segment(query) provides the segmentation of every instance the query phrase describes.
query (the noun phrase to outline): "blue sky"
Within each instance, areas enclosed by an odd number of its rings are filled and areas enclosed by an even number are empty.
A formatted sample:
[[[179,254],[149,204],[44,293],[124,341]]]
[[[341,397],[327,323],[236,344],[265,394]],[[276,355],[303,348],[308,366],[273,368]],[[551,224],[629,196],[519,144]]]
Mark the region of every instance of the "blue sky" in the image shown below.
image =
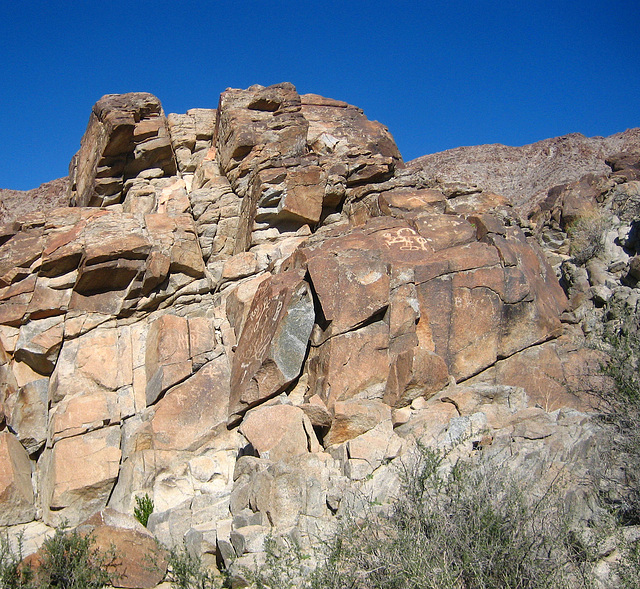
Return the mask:
[[[640,125],[640,6],[636,1],[438,1],[429,2],[377,1],[199,1],[25,1],[17,0],[0,6],[0,188],[28,189],[67,173],[68,162],[77,150],[93,104],[104,94],[146,90],[160,97],[166,113],[197,107],[216,107],[220,92],[227,88],[291,81],[301,93],[312,92],[348,101],[388,126],[406,160],[466,144],[497,143],[520,145],[576,131],[589,136],[607,135]]]

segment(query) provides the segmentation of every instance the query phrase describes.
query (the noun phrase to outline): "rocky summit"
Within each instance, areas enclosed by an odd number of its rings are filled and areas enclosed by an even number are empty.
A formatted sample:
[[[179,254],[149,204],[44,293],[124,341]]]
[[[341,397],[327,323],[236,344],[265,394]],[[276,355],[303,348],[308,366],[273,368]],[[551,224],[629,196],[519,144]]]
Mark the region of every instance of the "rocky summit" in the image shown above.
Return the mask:
[[[459,458],[479,456],[545,481],[563,470],[576,497],[603,433],[594,420],[590,381],[599,356],[584,343],[604,320],[609,301],[636,307],[639,297],[640,133],[636,129],[608,139],[570,136],[519,148],[492,146],[454,150],[405,163],[388,129],[346,102],[298,92],[292,84],[223,91],[217,107],[166,115],[159,100],[148,92],[104,96],[95,104],[68,177],[35,194],[2,193],[4,225],[0,227],[0,524],[13,538],[22,533],[25,552],[34,552],[54,528],[64,524],[93,532],[98,542],[126,553],[115,586],[151,589],[164,579],[165,559],[152,572],[139,565],[145,552],[184,544],[208,566],[231,567],[236,586],[249,582],[243,568],[266,560],[266,538],[283,535],[308,546],[332,533],[341,514],[365,497],[382,505],[393,503],[403,462],[417,444],[453,450]],[[605,218],[602,247],[594,255],[580,257],[576,221]],[[137,499],[147,494],[155,504],[146,529],[132,517]]]

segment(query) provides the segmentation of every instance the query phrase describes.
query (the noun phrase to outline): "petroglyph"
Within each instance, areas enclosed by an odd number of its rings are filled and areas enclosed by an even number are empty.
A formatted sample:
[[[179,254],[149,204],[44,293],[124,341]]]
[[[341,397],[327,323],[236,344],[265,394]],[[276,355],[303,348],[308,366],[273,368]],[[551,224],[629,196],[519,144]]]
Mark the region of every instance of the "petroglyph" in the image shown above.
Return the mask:
[[[433,248],[430,248],[426,239],[410,228],[406,227],[385,231],[382,235],[383,243],[390,249],[395,247],[402,251],[418,251],[431,252]]]

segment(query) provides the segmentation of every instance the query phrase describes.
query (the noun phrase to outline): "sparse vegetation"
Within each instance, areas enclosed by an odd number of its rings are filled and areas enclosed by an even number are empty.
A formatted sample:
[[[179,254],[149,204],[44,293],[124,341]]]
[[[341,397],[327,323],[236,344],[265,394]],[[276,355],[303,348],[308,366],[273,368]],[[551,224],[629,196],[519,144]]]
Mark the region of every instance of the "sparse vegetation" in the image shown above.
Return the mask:
[[[299,550],[295,547],[283,556],[281,550],[275,553],[279,560],[267,559],[267,565],[260,573],[258,587],[304,587],[308,589],[337,589],[345,587],[360,589],[422,588],[429,589],[482,589],[511,587],[525,589],[553,587],[586,587],[586,572],[591,563],[587,555],[576,552],[568,514],[551,491],[542,497],[536,496],[509,475],[488,464],[476,466],[460,463],[447,470],[444,454],[421,447],[415,464],[403,473],[403,496],[390,509],[379,509],[376,505],[364,516],[346,518],[340,531],[327,546],[317,569],[310,576],[299,569],[297,575],[291,572],[292,563],[304,567]],[[291,564],[281,567],[283,557]]]
[[[38,561],[33,563],[23,562],[21,542],[17,551],[13,551],[6,537],[0,541],[0,587],[7,589],[99,589],[111,582],[114,578],[109,569],[117,556],[112,552],[105,554],[99,551],[94,545],[95,541],[90,534],[84,535],[76,531],[58,529],[53,536],[45,540],[38,554]]]
[[[174,589],[220,589],[223,585],[223,579],[221,575],[216,575],[205,567],[200,559],[191,555],[184,545],[180,549],[174,548],[169,552],[168,565],[168,572],[165,580],[171,583]]]
[[[152,500],[146,492],[144,496],[135,496],[136,506],[134,509],[134,516],[143,526],[147,527],[149,517],[153,512],[154,508],[154,504]]]
[[[612,429],[611,446],[603,461],[603,472],[610,492],[606,497],[622,524],[640,524],[640,324],[640,317],[638,311],[627,306],[611,305],[607,311],[607,321],[604,326],[601,346],[609,358],[602,368],[604,375],[610,379],[597,392],[602,404],[602,418]]]
[[[597,210],[584,213],[567,227],[567,233],[571,241],[570,252],[576,264],[581,265],[598,256],[604,250],[605,234],[611,223],[609,217],[601,211]]]

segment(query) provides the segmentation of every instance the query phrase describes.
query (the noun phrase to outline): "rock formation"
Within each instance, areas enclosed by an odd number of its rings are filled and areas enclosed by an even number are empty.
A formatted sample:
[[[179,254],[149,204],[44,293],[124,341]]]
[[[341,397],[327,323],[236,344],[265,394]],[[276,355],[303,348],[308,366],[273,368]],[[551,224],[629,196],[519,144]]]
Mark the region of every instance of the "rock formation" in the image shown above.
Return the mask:
[[[264,557],[264,539],[273,531],[309,542],[330,532],[336,515],[360,493],[385,503],[392,500],[399,473],[394,468],[417,440],[433,445],[456,445],[464,455],[481,450],[490,457],[520,465],[532,451],[538,456],[530,468],[544,478],[553,464],[570,463],[576,477],[586,469],[599,429],[586,418],[590,399],[576,392],[592,358],[581,346],[604,297],[638,298],[637,232],[638,164],[629,156],[613,158],[607,167],[595,151],[585,153],[571,174],[554,166],[546,180],[522,175],[519,189],[489,171],[472,174],[448,167],[449,155],[429,156],[405,165],[388,130],[349,104],[315,95],[299,95],[291,84],[224,91],[216,108],[165,116],[158,98],[144,93],[105,96],[95,104],[80,149],[70,164],[67,207],[28,212],[3,227],[0,240],[0,522],[34,549],[51,526],[83,524],[106,541],[146,543],[148,534],[117,514],[132,514],[136,496],[148,493],[156,505],[148,529],[167,547],[184,543],[208,563],[247,564]],[[577,212],[606,203],[615,210],[618,225],[607,234],[606,255],[586,270],[573,264],[567,233]],[[586,171],[602,174],[549,190],[524,220],[507,197],[522,205],[535,192]],[[640,151],[637,132],[597,143]],[[130,587],[153,587],[161,579],[134,571]],[[538,151],[581,142],[571,136],[535,147]],[[531,154],[513,156],[517,166]]]

